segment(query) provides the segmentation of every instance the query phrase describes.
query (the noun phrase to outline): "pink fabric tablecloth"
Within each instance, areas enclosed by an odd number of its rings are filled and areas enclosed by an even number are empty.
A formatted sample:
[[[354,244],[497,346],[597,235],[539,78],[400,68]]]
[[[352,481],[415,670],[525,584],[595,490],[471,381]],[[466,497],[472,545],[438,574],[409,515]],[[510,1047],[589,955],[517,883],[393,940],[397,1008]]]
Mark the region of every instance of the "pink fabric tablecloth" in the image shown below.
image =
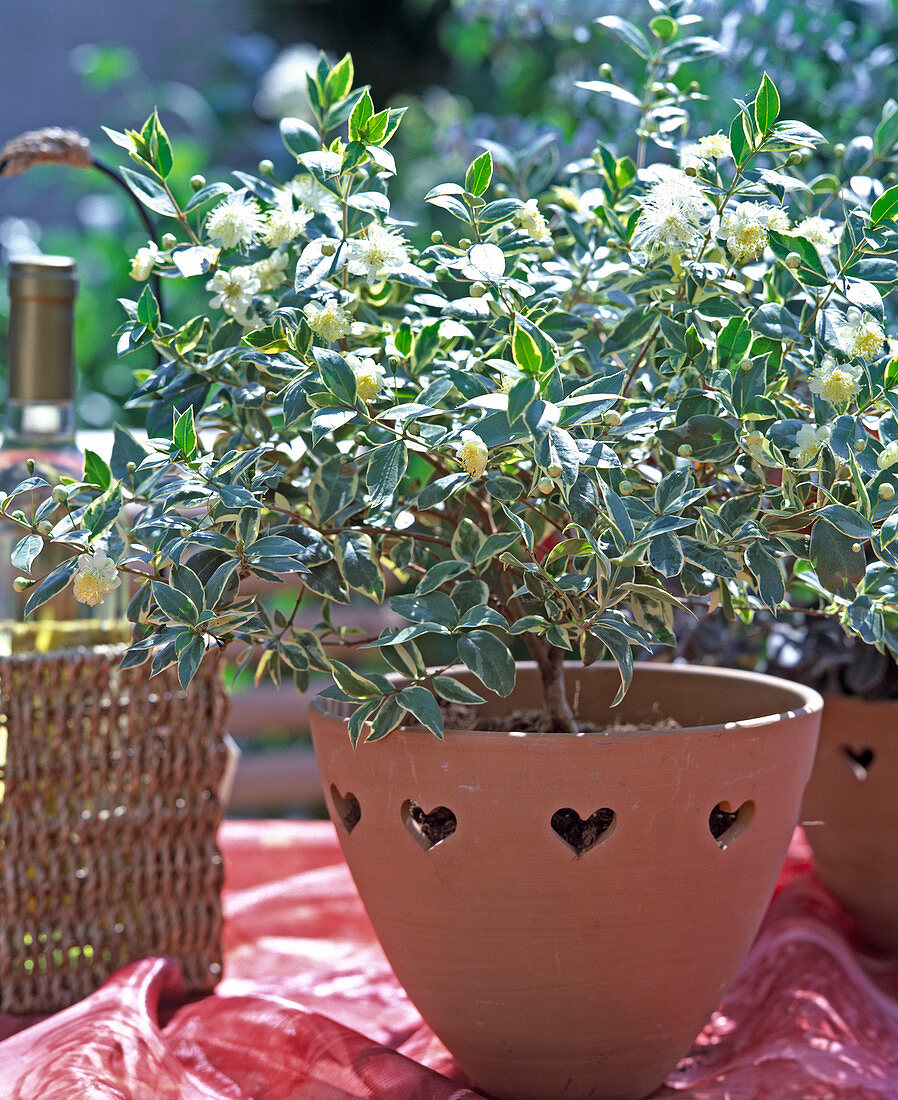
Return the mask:
[[[478,1096],[405,998],[373,936],[328,823],[227,822],[220,836],[227,867],[224,977],[214,995],[190,1002],[182,998],[177,964],[154,958],[125,967],[94,995],[67,1010],[39,1021],[0,1015],[0,1097],[4,1100],[407,1100],[474,1100]],[[802,834],[797,831],[766,921],[738,980],[690,1052],[655,1096],[659,1100],[876,1100],[898,1096],[898,961],[876,960],[855,950],[839,911],[815,878]]]

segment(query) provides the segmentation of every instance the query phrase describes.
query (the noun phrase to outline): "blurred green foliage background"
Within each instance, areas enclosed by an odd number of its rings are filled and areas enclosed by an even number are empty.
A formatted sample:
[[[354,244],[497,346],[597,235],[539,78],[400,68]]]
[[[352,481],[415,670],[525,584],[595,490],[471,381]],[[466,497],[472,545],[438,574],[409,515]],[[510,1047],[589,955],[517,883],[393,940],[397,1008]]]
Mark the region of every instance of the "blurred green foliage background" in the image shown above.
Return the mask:
[[[155,105],[177,146],[175,187],[185,189],[192,173],[213,173],[219,165],[252,170],[261,158],[271,158],[281,176],[291,171],[277,134],[277,118],[302,112],[302,72],[323,48],[335,56],[351,50],[360,81],[371,83],[376,107],[410,105],[393,147],[403,187],[394,197],[394,214],[420,224],[409,234],[420,242],[438,225],[439,212],[421,201],[431,185],[460,176],[484,141],[501,142],[518,151],[530,148],[541,173],[590,154],[599,140],[614,148],[633,122],[632,107],[578,89],[577,80],[595,80],[601,63],[612,64],[612,80],[638,88],[645,70],[640,58],[594,20],[610,13],[642,25],[661,12],[697,20],[687,31],[720,44],[704,58],[682,65],[674,80],[684,92],[696,81],[702,93],[690,103],[698,134],[727,125],[731,99],[748,95],[766,69],[778,84],[784,117],[799,117],[848,149],[844,169],[850,173],[852,156],[860,163],[887,99],[898,40],[898,5],[892,0],[700,0],[665,4],[656,0],[233,0],[219,10],[215,0],[196,0],[206,17],[170,49],[186,57],[202,54],[203,64],[186,63],[178,80],[162,79],[140,49],[114,41],[85,44],[73,39],[67,60],[93,121],[84,130],[98,156],[114,162],[118,151],[104,138],[101,123],[120,129],[140,125]],[[123,318],[116,299],[136,295],[137,285],[128,276],[130,258],[146,239],[125,198],[99,173],[45,166],[0,184],[0,247],[5,255],[29,247],[75,255],[83,272],[77,336],[81,374],[78,415],[84,427],[139,422],[140,414],[123,408],[132,387],[132,370],[150,362],[117,360],[113,333]],[[5,338],[6,292],[0,293],[0,348]],[[0,131],[0,144],[17,135]]]

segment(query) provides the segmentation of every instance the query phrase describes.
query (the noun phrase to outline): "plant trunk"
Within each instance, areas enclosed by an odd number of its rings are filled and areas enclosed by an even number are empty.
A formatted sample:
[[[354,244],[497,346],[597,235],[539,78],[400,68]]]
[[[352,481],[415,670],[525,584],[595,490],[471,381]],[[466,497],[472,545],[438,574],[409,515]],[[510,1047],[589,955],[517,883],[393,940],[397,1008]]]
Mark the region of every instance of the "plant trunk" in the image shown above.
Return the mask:
[[[548,644],[545,640],[534,635],[527,635],[526,640],[527,648],[538,666],[541,677],[543,690],[543,708],[548,720],[548,727],[551,731],[576,733],[580,730],[566,694],[564,671],[564,656],[561,650]]]

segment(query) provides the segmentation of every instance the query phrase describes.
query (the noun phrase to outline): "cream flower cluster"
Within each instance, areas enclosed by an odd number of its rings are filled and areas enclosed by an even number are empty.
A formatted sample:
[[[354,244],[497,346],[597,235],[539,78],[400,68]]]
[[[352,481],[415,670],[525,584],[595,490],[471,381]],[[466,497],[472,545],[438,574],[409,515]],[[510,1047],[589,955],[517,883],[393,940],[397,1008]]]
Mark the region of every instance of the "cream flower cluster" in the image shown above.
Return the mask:
[[[407,243],[401,235],[386,229],[374,221],[365,228],[360,236],[349,241],[350,249],[348,269],[352,274],[365,276],[369,284],[373,285],[382,279],[385,275],[402,267],[408,262]]]
[[[790,452],[794,456],[796,465],[804,467],[813,461],[821,447],[828,439],[830,435],[830,428],[811,424],[803,424],[798,430],[796,437],[796,444]]]
[[[252,309],[254,296],[261,291],[262,285],[258,273],[251,266],[238,266],[228,270],[219,269],[206,284],[206,289],[213,293],[210,304],[212,308],[221,309],[241,323],[250,323],[253,319]]]
[[[96,549],[79,556],[73,582],[73,593],[77,601],[90,606],[94,606],[102,602],[106,596],[117,589],[121,583],[116,564],[104,551]]]
[[[651,251],[678,255],[691,252],[701,240],[703,223],[714,210],[700,186],[683,173],[672,169],[651,187],[643,200],[643,210],[636,227],[634,243]]]
[[[869,361],[876,358],[883,350],[886,340],[885,333],[878,322],[866,316],[855,307],[848,311],[846,324],[836,326],[836,331],[840,346],[851,358],[859,358]]]
[[[383,389],[385,374],[383,366],[370,357],[364,358],[349,354],[345,357],[353,372],[356,382],[357,393],[360,399],[367,404],[375,400]]]
[[[521,226],[531,239],[542,244],[552,244],[552,235],[545,217],[539,209],[535,199],[529,199],[518,212],[517,216]]]
[[[838,234],[833,222],[817,215],[811,215],[795,225],[792,233],[805,239],[817,246],[826,250],[833,248],[838,242]]]
[[[466,472],[471,478],[476,479],[483,476],[488,462],[488,449],[481,437],[472,431],[466,430],[461,433],[461,441],[459,445],[458,458]]]
[[[209,213],[205,228],[207,238],[213,243],[225,250],[254,245],[261,237],[265,229],[265,218],[256,199],[241,192],[232,192]]]
[[[150,277],[161,254],[159,248],[153,241],[149,241],[148,245],[139,249],[131,262],[130,275],[134,280],[145,281]]]
[[[322,306],[312,302],[305,307],[305,314],[307,322],[314,333],[327,343],[333,343],[343,338],[349,333],[352,321],[352,317],[339,303],[336,298],[330,298]]]
[[[680,165],[685,169],[690,167],[697,168],[704,162],[733,156],[729,139],[724,133],[719,133],[703,136],[698,142],[686,146],[680,153]]]
[[[850,363],[838,364],[832,356],[827,355],[812,372],[809,381],[810,392],[837,407],[847,406],[857,395],[860,389],[861,368]]]
[[[727,248],[737,262],[743,262],[758,258],[767,244],[769,231],[787,232],[789,228],[788,216],[781,207],[752,202],[740,202],[730,209],[725,210],[720,222],[720,231],[725,240]]]
[[[275,205],[267,212],[262,238],[265,244],[270,248],[276,248],[289,243],[301,233],[312,216],[312,211],[303,209],[297,210],[294,205],[294,197],[291,191],[283,190],[279,192]]]

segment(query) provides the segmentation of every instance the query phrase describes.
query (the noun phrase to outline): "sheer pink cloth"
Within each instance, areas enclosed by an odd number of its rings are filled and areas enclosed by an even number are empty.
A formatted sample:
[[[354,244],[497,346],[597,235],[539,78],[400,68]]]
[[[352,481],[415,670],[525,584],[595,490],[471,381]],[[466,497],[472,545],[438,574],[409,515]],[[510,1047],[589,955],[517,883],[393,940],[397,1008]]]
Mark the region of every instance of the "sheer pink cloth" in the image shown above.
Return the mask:
[[[328,823],[226,822],[220,836],[228,872],[226,892],[225,975],[215,995],[185,1002],[176,964],[152,958],[124,968],[92,997],[45,1020],[0,1017],[0,1096],[7,1100],[477,1100],[453,1062],[408,1002],[375,942]],[[898,1098],[898,1001],[898,960],[877,960],[857,952],[838,910],[814,876],[803,836],[797,832],[765,925],[737,982],[690,1052],[654,1097],[665,1100],[882,1100]]]

